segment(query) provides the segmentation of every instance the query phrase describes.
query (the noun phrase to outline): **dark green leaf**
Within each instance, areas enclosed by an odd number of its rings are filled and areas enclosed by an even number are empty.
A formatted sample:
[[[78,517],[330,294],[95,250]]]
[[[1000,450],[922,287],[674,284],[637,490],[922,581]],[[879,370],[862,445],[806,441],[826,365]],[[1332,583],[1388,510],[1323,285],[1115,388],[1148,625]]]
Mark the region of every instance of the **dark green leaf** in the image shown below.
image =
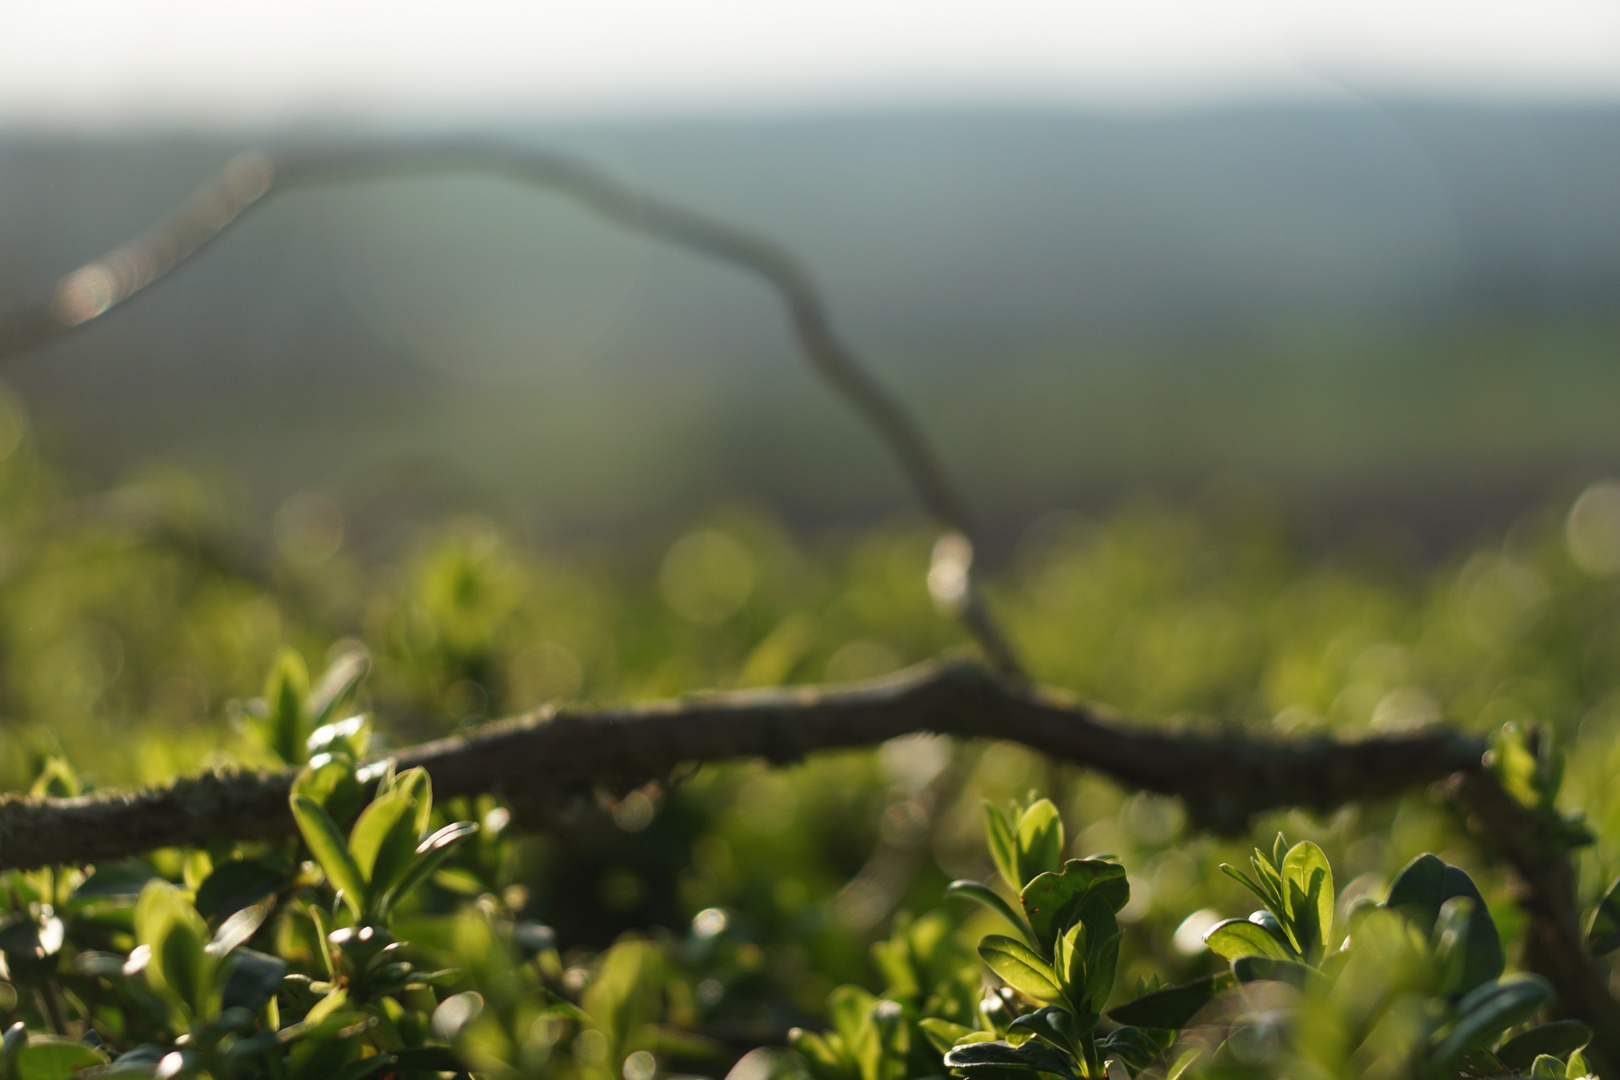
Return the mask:
[[[243,858],[220,862],[196,890],[195,905],[199,913],[209,920],[223,919],[279,891],[296,876],[297,868],[265,860]]]
[[[1232,972],[1240,983],[1248,983],[1258,981],[1277,981],[1290,983],[1299,987],[1304,987],[1312,972],[1308,966],[1291,960],[1277,959],[1255,955],[1249,955],[1232,960]]]
[[[1585,1047],[1592,1037],[1593,1031],[1589,1026],[1579,1020],[1559,1020],[1533,1027],[1508,1041],[1494,1052],[1504,1066],[1512,1070],[1522,1071],[1530,1067],[1536,1057],[1543,1054],[1564,1058]]]
[[[1498,931],[1481,894],[1469,876],[1459,868],[1447,864],[1434,855],[1426,853],[1415,858],[1403,869],[1392,884],[1386,905],[1401,912],[1426,935],[1433,934],[1443,904],[1455,897],[1466,897],[1473,900],[1475,913],[1467,932],[1466,955],[1467,989],[1493,979],[1503,971],[1505,964]]]
[[[971,1076],[981,1069],[1005,1069],[1048,1073],[1062,1077],[1077,1077],[1070,1058],[1038,1042],[1031,1041],[1015,1047],[1001,1040],[966,1044],[952,1049],[944,1055],[944,1062],[950,1068],[963,1070]]]
[[[1068,1010],[1057,1006],[1047,1006],[1016,1018],[1009,1026],[1009,1031],[1022,1032],[1042,1038],[1060,1049],[1067,1051],[1076,1041],[1082,1032],[1074,1014]]]
[[[231,955],[222,995],[222,1008],[242,1008],[256,1014],[280,988],[287,971],[287,964],[283,959],[246,948],[238,948]]]
[[[1144,1028],[1179,1030],[1221,992],[1235,985],[1236,979],[1228,971],[1160,989],[1110,1011],[1108,1016],[1117,1023]]]
[[[1432,1069],[1438,1072],[1447,1069],[1469,1051],[1487,1046],[1508,1029],[1531,1018],[1553,1001],[1554,994],[1549,984],[1539,976],[1522,974],[1481,986],[1467,995],[1456,1005],[1457,1018],[1450,1031],[1429,1056]]]

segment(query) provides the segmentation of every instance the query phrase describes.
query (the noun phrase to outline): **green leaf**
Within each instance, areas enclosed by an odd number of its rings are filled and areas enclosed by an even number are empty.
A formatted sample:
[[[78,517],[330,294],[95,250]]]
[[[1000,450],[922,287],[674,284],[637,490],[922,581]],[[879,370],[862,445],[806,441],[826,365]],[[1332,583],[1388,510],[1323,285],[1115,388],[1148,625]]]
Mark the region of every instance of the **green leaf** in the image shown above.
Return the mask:
[[[1282,867],[1287,912],[1302,953],[1307,956],[1320,957],[1330,942],[1335,899],[1332,870],[1324,853],[1316,844],[1306,841],[1293,846],[1286,854]]]
[[[1027,883],[1042,873],[1055,871],[1061,866],[1064,847],[1064,829],[1060,814],[1054,804],[1048,799],[1040,799],[1025,810],[1019,821],[1016,834],[1018,871],[1023,883]]]
[[[939,1018],[930,1017],[919,1020],[918,1024],[933,1047],[942,1054],[948,1051],[962,1039],[974,1034],[974,1029]]]
[[[1530,1067],[1537,1056],[1545,1054],[1566,1058],[1585,1047],[1591,1040],[1593,1032],[1589,1026],[1579,1020],[1558,1020],[1533,1027],[1509,1040],[1495,1051],[1496,1057],[1510,1070],[1522,1071]]]
[[[370,657],[363,648],[351,648],[343,653],[329,665],[315,688],[308,693],[305,707],[313,726],[327,725],[341,714],[341,710],[351,701],[370,669]]]
[[[959,897],[972,900],[999,914],[1014,928],[1022,934],[1028,932],[1027,926],[1003,897],[988,886],[978,882],[967,880],[957,880],[946,886],[945,895],[949,897]]]
[[[269,913],[269,906],[260,904],[246,907],[234,913],[221,923],[213,938],[205,948],[211,956],[224,957],[248,941],[263,924]]]
[[[197,911],[209,920],[225,918],[278,892],[296,876],[296,869],[283,864],[256,859],[233,859],[217,864],[196,890],[195,904]]]
[[[269,708],[269,714],[265,722],[265,732],[270,749],[289,765],[297,765],[303,761],[304,745],[310,725],[305,712],[305,700],[309,692],[308,670],[302,657],[296,650],[283,649],[268,677],[264,696]]]
[[[1279,959],[1254,955],[1248,955],[1234,959],[1231,963],[1232,971],[1239,983],[1245,984],[1257,981],[1271,981],[1286,982],[1303,989],[1312,974],[1312,969],[1306,965],[1292,960]]]
[[[1069,1058],[1033,1040],[1016,1047],[1001,1041],[971,1043],[954,1048],[944,1055],[944,1062],[948,1067],[961,1070],[972,1076],[976,1071],[1003,1069],[1047,1073],[1061,1077],[1072,1078],[1077,1076]]]
[[[1297,957],[1267,929],[1247,919],[1228,919],[1217,924],[1204,935],[1204,942],[1213,951],[1230,962],[1246,956],[1256,956],[1279,960],[1291,960]]]
[[[306,796],[295,794],[290,796],[290,804],[296,821],[307,845],[333,886],[343,892],[345,901],[357,919],[362,916],[366,902],[365,881],[338,827],[320,805]]]
[[[385,916],[399,900],[428,880],[459,843],[480,831],[479,823],[462,821],[449,824],[436,831],[418,844],[415,850],[415,857],[393,889],[378,899],[376,907],[378,913]]]
[[[1459,868],[1445,863],[1434,855],[1425,853],[1413,859],[1401,872],[1392,884],[1386,906],[1399,911],[1425,935],[1433,936],[1443,905],[1456,898],[1465,897],[1473,902],[1473,911],[1466,932],[1462,982],[1458,989],[1466,991],[1497,977],[1504,970],[1505,964],[1499,933],[1482,896],[1470,877]]]
[[[89,1045],[76,1040],[53,1036],[32,1036],[17,1054],[13,1075],[16,1080],[70,1080],[78,1070],[108,1063],[109,1059],[105,1053]]]
[[[1219,869],[1228,876],[1240,882],[1265,904],[1270,905],[1276,902],[1277,898],[1269,894],[1266,889],[1238,868],[1225,863],[1219,864]]]
[[[1125,1025],[1115,1030],[1099,1041],[1098,1046],[1104,1055],[1118,1059],[1126,1068],[1132,1077],[1144,1069],[1161,1053],[1161,1046],[1147,1030]]]
[[[1018,868],[1017,844],[1011,824],[1000,810],[987,800],[984,804],[987,842],[992,858],[1004,880],[1015,893],[1021,890],[1024,883],[1020,876]]]
[[[1057,1048],[1069,1053],[1083,1033],[1075,1015],[1067,1009],[1055,1006],[1048,1006],[1015,1018],[1009,1026],[1009,1031],[1021,1032],[1041,1038]]]
[[[133,913],[136,941],[150,950],[150,958],[145,969],[147,980],[161,992],[167,991],[188,1008],[194,1018],[211,1015],[212,978],[216,963],[204,950],[208,935],[206,925],[182,892],[167,881],[154,879],[143,888]]]
[[[1124,868],[1118,863],[1089,859],[1068,861],[1059,873],[1042,873],[1030,880],[1020,894],[1020,902],[1040,948],[1049,955],[1058,935],[1074,923],[1087,899],[1094,895],[1104,901],[1112,913],[1117,913],[1129,901],[1129,886]]]
[[[1603,956],[1620,947],[1620,877],[1617,877],[1607,890],[1592,913],[1586,932],[1587,949],[1594,956]]]
[[[978,947],[978,952],[992,970],[1014,989],[1038,1000],[1055,1001],[1063,995],[1056,975],[1043,959],[1025,944],[1014,939],[1000,935],[990,935],[982,940]]]
[[[1184,983],[1160,989],[1110,1011],[1109,1018],[1120,1024],[1153,1029],[1179,1030],[1221,992],[1237,984],[1234,976],[1226,971]]]
[[[1530,1069],[1530,1076],[1539,1080],[1564,1080],[1565,1066],[1564,1062],[1550,1055],[1543,1054],[1535,1058]]]
[[[221,997],[222,1008],[240,1007],[256,1014],[280,989],[287,971],[287,964],[283,959],[247,948],[238,948],[231,954]]]
[[[417,830],[414,800],[408,792],[394,790],[375,799],[365,808],[350,833],[348,849],[361,876],[367,882],[368,896],[377,897],[390,888],[405,871],[421,837]]]
[[[1457,1018],[1446,1036],[1429,1055],[1428,1069],[1431,1075],[1443,1075],[1468,1052],[1487,1046],[1508,1029],[1531,1018],[1553,1001],[1555,996],[1550,985],[1537,975],[1521,974],[1479,987],[1459,1001],[1456,1010]]]
[[[302,795],[321,805],[339,827],[345,827],[352,822],[362,809],[366,798],[364,788],[357,777],[355,763],[345,755],[319,754],[312,758],[294,780],[291,789],[292,794]]]
[[[365,757],[369,748],[371,732],[370,718],[363,713],[339,721],[323,724],[315,729],[306,740],[306,748],[311,758],[324,754],[336,757],[345,757],[357,762]]]

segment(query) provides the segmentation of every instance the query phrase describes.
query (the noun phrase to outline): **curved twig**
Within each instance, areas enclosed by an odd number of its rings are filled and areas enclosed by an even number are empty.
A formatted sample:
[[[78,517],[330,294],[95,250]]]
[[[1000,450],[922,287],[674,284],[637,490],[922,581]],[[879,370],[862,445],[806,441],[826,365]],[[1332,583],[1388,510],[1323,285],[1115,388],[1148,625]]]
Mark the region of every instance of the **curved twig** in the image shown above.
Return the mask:
[[[490,172],[565,195],[616,224],[747,270],[773,287],[785,306],[798,344],[808,363],[876,432],[896,458],[928,511],[970,544],[979,536],[977,525],[921,429],[896,398],[874,379],[833,329],[828,306],[807,268],[785,247],[744,228],[643,193],[590,164],[555,152],[474,141],[437,141],[239,155],[173,213],[146,232],[61,279],[48,301],[0,316],[0,361],[44,344],[107,315],[191,259],[272,194],[299,186],[426,172],[469,171]],[[991,661],[1002,672],[1018,675],[1020,667],[969,573],[972,548],[947,566],[950,587],[935,592],[943,605],[955,611]]]
[[[1203,824],[1229,831],[1242,828],[1252,813],[1293,805],[1326,811],[1349,802],[1386,797],[1478,767],[1484,742],[1446,728],[1344,743],[1324,737],[1289,741],[1174,731],[1125,724],[1058,694],[959,662],[922,665],[887,678],[843,686],[715,693],[662,702],[606,708],[561,707],[481,727],[473,732],[401,750],[392,756],[400,767],[424,766],[441,797],[497,791],[526,806],[553,804],[600,784],[623,788],[666,778],[685,764],[755,758],[787,763],[819,751],[873,746],[903,734],[926,731],[961,737],[1005,739],[1107,774],[1129,787],[1180,796]],[[53,799],[13,796],[0,800],[0,869],[113,859],[161,847],[285,836],[294,831],[286,800],[292,774],[219,771],[145,791]]]

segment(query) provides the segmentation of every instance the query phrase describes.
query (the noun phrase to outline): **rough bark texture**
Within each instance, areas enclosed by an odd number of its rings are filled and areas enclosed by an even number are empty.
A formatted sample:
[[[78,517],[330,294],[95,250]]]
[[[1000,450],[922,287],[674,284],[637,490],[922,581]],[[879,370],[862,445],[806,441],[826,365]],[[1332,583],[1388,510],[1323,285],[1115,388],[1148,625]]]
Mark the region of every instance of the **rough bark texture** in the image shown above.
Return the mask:
[[[754,758],[787,764],[815,751],[871,746],[914,731],[1015,741],[1059,759],[1098,770],[1133,788],[1181,796],[1202,825],[1228,830],[1240,828],[1254,812],[1297,805],[1325,812],[1348,802],[1387,797],[1479,766],[1482,742],[1446,729],[1348,742],[1321,738],[1278,740],[1166,730],[1125,724],[1058,694],[999,677],[971,663],[926,664],[886,679],[844,686],[708,694],[664,702],[606,708],[561,708],[494,723],[471,733],[404,749],[392,755],[401,767],[424,766],[441,797],[497,791],[525,803],[546,802],[602,784],[623,787],[665,778],[686,764]],[[16,797],[0,800],[0,869],[113,859],[159,847],[290,835],[294,827],[286,803],[291,775],[220,771],[141,792],[100,794],[62,801]]]

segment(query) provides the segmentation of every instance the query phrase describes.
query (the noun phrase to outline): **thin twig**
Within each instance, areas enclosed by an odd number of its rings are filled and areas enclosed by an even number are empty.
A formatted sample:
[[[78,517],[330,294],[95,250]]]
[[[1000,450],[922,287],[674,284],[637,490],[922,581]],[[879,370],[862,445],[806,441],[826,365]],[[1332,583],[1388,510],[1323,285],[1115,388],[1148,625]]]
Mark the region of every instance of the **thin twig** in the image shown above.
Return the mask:
[[[278,153],[253,152],[238,156],[168,217],[144,233],[61,279],[48,301],[0,316],[0,360],[28,351],[106,316],[193,258],[271,195],[294,187],[424,173],[471,171],[492,173],[564,195],[618,225],[749,271],[774,289],[785,306],[799,347],[811,367],[873,428],[898,461],[928,512],[972,544],[979,536],[977,525],[918,424],[888,390],[878,383],[833,328],[828,307],[810,272],[787,248],[752,231],[641,192],[588,163],[554,152],[475,141],[394,142]],[[949,604],[998,670],[1020,674],[1016,657],[967,571],[971,559],[963,561],[961,587]]]
[[[1241,829],[1252,813],[1293,805],[1325,812],[1348,802],[1387,797],[1479,766],[1483,742],[1448,729],[1346,742],[1323,738],[1277,740],[1131,726],[1059,695],[963,662],[921,665],[888,678],[844,686],[716,693],[663,702],[607,708],[562,707],[484,726],[470,733],[405,749],[392,755],[400,767],[425,766],[440,797],[496,792],[526,806],[558,804],[601,784],[625,789],[668,776],[690,763],[760,758],[786,764],[818,751],[872,746],[913,731],[1016,741],[1051,756],[1106,773],[1128,787],[1181,796],[1199,823],[1227,831]],[[139,792],[53,799],[13,796],[0,800],[0,869],[112,860],[160,847],[274,838],[294,832],[286,801],[292,774],[226,770]]]

